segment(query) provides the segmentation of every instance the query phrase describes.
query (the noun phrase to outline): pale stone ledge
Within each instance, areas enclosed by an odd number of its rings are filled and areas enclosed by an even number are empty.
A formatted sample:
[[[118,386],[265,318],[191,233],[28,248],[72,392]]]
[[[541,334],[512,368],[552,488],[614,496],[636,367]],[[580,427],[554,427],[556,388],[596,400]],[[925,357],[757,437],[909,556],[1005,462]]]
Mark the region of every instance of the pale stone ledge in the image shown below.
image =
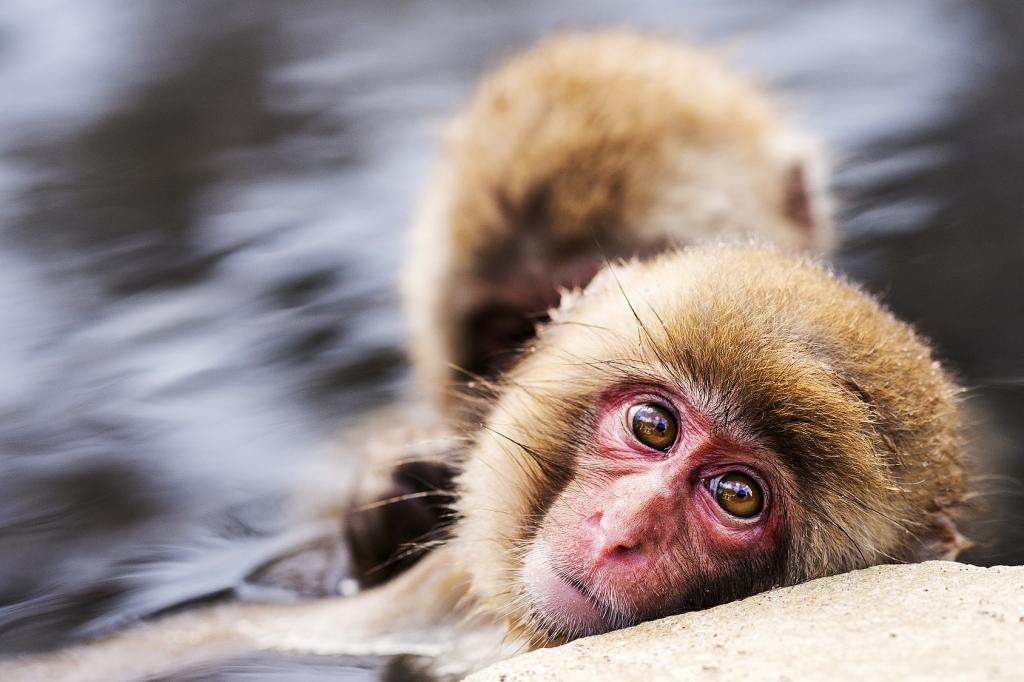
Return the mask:
[[[930,562],[916,565],[881,566],[774,591],[705,611],[685,614],[519,656],[490,667],[468,678],[473,682],[713,680],[828,680],[1024,680],[1024,567],[981,568],[950,562]]]

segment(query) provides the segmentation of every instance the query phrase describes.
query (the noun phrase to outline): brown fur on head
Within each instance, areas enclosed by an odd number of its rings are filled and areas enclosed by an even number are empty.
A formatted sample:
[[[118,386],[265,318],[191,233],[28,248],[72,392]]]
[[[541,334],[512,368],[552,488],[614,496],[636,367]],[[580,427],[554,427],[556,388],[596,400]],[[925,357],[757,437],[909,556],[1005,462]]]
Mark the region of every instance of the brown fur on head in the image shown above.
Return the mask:
[[[440,162],[415,218],[403,287],[415,369],[424,387],[447,407],[462,373],[452,367],[486,375],[510,363],[509,358],[533,333],[535,318],[557,303],[559,289],[583,286],[607,258],[632,257],[721,236],[750,236],[790,249],[823,252],[832,238],[823,163],[816,143],[789,126],[757,87],[727,71],[713,57],[658,38],[623,31],[562,34],[509,61],[484,81],[467,107],[448,127]]]
[[[961,428],[957,403],[959,390],[933,356],[926,342],[869,296],[804,259],[742,248],[706,247],[665,254],[649,262],[632,262],[605,269],[582,294],[567,296],[526,356],[502,381],[498,400],[460,479],[458,551],[472,577],[472,589],[484,609],[506,616],[513,630],[533,637],[534,644],[558,641],[580,634],[546,624],[524,581],[523,560],[547,522],[552,505],[587,473],[582,468],[594,440],[595,413],[604,396],[622,386],[641,385],[681,394],[712,422],[711,430],[757,444],[779,457],[783,519],[769,560],[759,562],[739,557],[700,560],[663,580],[680,594],[660,593],[656,607],[636,607],[620,624],[742,597],[757,591],[880,563],[949,558],[958,548],[951,517],[964,495]]]

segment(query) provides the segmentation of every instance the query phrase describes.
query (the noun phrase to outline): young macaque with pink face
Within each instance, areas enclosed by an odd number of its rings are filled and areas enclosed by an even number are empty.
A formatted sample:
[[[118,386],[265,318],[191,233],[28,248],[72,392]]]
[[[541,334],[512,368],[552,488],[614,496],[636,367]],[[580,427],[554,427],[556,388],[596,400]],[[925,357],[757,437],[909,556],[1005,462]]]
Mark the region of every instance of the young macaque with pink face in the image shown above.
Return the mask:
[[[866,295],[810,263],[768,251],[721,247],[690,250],[608,268],[578,296],[568,295],[517,366],[499,381],[497,400],[459,478],[459,520],[448,551],[466,573],[479,606],[504,617],[512,631],[542,645],[733,600],[777,586],[876,564],[955,556],[960,542],[951,518],[963,496],[962,447],[955,387],[918,337]]]

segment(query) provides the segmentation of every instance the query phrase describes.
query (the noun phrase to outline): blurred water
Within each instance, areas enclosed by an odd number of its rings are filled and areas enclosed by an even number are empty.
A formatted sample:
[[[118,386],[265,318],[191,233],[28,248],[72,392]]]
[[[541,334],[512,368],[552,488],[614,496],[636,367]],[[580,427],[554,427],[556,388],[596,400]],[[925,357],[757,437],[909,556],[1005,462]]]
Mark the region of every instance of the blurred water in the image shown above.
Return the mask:
[[[731,62],[781,93],[796,119],[833,142],[844,221],[839,264],[926,332],[972,389],[981,450],[999,475],[985,483],[992,506],[976,533],[987,540],[973,560],[1022,562],[1024,355],[1020,350],[1024,325],[1024,10],[1016,1],[883,0],[682,2],[509,1],[286,3],[209,1],[204,3],[8,0],[0,6],[0,427],[0,653],[38,648],[236,587],[255,566],[314,531],[290,523],[290,497],[329,456],[329,436],[346,419],[401,392],[407,377],[401,354],[403,338],[392,289],[411,203],[433,157],[437,124],[500,59],[559,27],[639,25],[726,49]]]

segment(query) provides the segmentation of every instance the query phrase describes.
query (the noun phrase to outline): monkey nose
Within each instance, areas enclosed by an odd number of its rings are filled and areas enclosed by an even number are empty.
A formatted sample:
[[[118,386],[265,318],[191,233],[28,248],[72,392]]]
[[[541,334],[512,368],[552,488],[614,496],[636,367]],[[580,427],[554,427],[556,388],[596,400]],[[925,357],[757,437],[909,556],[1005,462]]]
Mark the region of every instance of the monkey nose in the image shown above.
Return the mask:
[[[641,558],[643,544],[641,540],[641,534],[634,532],[632,528],[621,523],[601,512],[597,512],[587,522],[595,530],[595,537],[594,546],[596,563],[625,560],[632,561]]]

